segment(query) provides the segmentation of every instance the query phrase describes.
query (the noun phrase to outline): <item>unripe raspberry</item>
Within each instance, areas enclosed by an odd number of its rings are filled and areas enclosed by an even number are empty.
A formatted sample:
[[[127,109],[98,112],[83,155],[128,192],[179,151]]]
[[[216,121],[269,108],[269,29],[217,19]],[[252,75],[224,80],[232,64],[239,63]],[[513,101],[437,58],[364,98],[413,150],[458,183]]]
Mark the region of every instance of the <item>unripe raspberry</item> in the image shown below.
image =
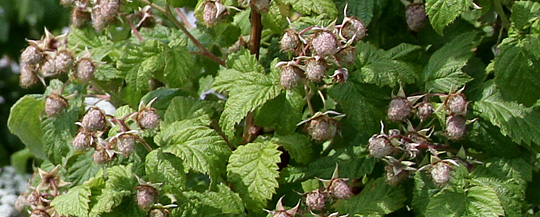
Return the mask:
[[[40,81],[37,75],[35,70],[36,70],[34,65],[22,64],[22,66],[20,70],[20,75],[19,82],[22,88],[28,88],[36,84]]]
[[[116,18],[116,17],[120,11],[120,4],[119,0],[99,0],[99,4],[101,11],[102,14],[112,20],[112,19]]]
[[[347,40],[351,40],[354,36],[354,41],[358,41],[366,37],[366,32],[367,30],[363,23],[359,20],[353,17],[347,17],[345,21],[341,30],[342,36],[345,37]]]
[[[370,155],[376,158],[382,158],[384,157],[392,154],[394,150],[394,148],[389,140],[386,135],[379,135],[377,134],[372,136],[369,140],[369,149]]]
[[[56,70],[60,73],[66,73],[73,67],[74,59],[71,53],[70,52],[66,50],[62,50],[57,53],[54,59],[55,61],[55,66]]]
[[[273,216],[274,217],[294,217],[292,216],[285,211],[278,211],[274,213]]]
[[[417,32],[424,26],[427,19],[427,17],[424,4],[413,4],[415,3],[408,5],[406,9],[406,15],[407,23],[410,29],[416,32]]]
[[[394,97],[390,103],[388,111],[388,116],[390,120],[395,121],[402,121],[404,120],[411,114],[412,108],[410,104],[406,98],[400,97]]]
[[[260,13],[267,12],[270,6],[270,0],[251,0],[252,9],[253,7],[256,11]]]
[[[309,58],[305,63],[305,70],[306,76],[310,81],[315,82],[320,82],[328,69],[328,66],[325,60],[321,58]]]
[[[323,30],[316,33],[312,41],[312,46],[315,51],[315,53],[321,56],[328,56],[336,54],[339,50],[339,43],[334,34],[328,31],[324,30]]]
[[[299,85],[302,80],[302,78],[301,74],[303,74],[302,70],[296,66],[292,65],[285,65],[281,67],[281,71],[280,82],[281,86],[286,89],[290,89],[298,85]]]
[[[153,129],[157,128],[159,124],[160,118],[155,109],[153,108],[146,108],[138,112],[137,117],[137,122],[140,128],[143,129]]]
[[[437,184],[442,185],[446,184],[449,180],[450,179],[451,167],[448,163],[442,161],[432,165],[431,170],[431,172],[430,172],[434,182]]]
[[[334,179],[333,179],[328,187],[328,192],[334,197],[338,199],[345,199],[349,197],[353,194],[351,189],[347,184],[344,179],[338,178]]]
[[[457,115],[459,116],[449,116],[446,121],[446,133],[450,140],[457,140],[461,138],[464,135],[466,127],[466,119],[462,116]]]
[[[222,18],[223,18],[226,13],[225,8],[221,3],[208,0],[208,1],[204,2],[203,5],[203,10],[202,15],[203,23],[208,27],[212,26],[218,23],[218,21]]]
[[[107,25],[113,22],[116,18],[120,11],[120,4],[118,0],[98,0],[98,3],[93,6],[92,11],[92,20],[94,28],[98,31],[101,31]]]
[[[168,217],[169,215],[169,210],[158,208],[154,209],[153,209],[149,211],[148,216],[151,217]]]
[[[75,66],[74,76],[78,79],[83,82],[87,82],[91,80],[93,76],[95,69],[94,63],[89,59],[87,58],[82,58],[82,59],[78,61],[76,67]]]
[[[42,210],[38,209],[35,209],[31,212],[30,217],[50,217],[50,215],[46,212]]]
[[[99,164],[104,164],[109,162],[113,160],[113,156],[112,158],[111,156],[103,145],[107,143],[101,140],[101,141],[97,142],[101,144],[97,145],[96,144],[95,150],[92,155],[94,163]]]
[[[72,144],[75,150],[84,150],[90,148],[92,144],[92,134],[83,130],[77,134],[73,140]]]
[[[394,173],[394,170],[392,165],[388,165],[386,166],[385,167],[386,175],[386,179],[389,184],[392,185],[396,185],[408,178],[408,171],[404,170],[402,170],[397,174]]]
[[[44,61],[40,66],[40,70],[43,76],[44,77],[48,77],[55,76],[60,74],[60,71],[56,70],[55,65],[55,58],[53,57],[47,57]]]
[[[309,208],[311,210],[320,210],[324,208],[326,204],[326,199],[324,193],[319,189],[317,189],[307,193],[306,198],[306,204]]]
[[[26,193],[22,193],[24,194],[20,194],[15,201],[14,205],[14,209],[18,212],[22,212],[27,205],[30,205],[27,202],[26,197],[27,199]]]
[[[68,107],[68,104],[66,100],[61,96],[57,94],[52,94],[46,97],[45,108],[45,112],[49,118],[56,115],[63,111],[64,109]]]
[[[43,51],[39,48],[37,44],[33,43],[30,43],[28,47],[26,47],[24,51],[22,53],[20,58],[20,62],[23,64],[39,64],[44,59],[44,55]]]
[[[468,104],[466,100],[464,95],[460,93],[456,93],[454,94],[450,94],[447,99],[445,103],[447,110],[448,114],[453,115],[465,115],[467,112],[467,106]]]
[[[357,59],[356,55],[356,51],[355,47],[350,46],[340,50],[336,55],[336,57],[341,64],[345,65],[349,65],[353,64],[356,60]]]
[[[119,136],[118,136],[115,141],[116,148],[125,156],[127,156],[134,152],[136,140],[134,135],[128,134],[123,134]]]
[[[337,130],[337,124],[335,120],[327,117],[326,116],[323,116],[312,119],[308,124],[307,129],[309,134],[311,138],[317,141],[324,141],[332,139],[336,134]]]
[[[429,103],[427,102],[423,102],[418,105],[417,112],[418,117],[422,120],[425,120],[431,116],[434,110],[433,106]]]
[[[92,108],[88,110],[88,111],[83,117],[82,121],[81,122],[84,129],[89,132],[102,131],[107,127],[107,122],[105,116],[101,110],[97,108]]]
[[[71,12],[71,25],[72,25],[77,28],[81,28],[89,24],[90,24],[92,18],[90,12],[83,8],[78,7],[74,7],[72,11]]]
[[[137,200],[137,204],[141,209],[146,210],[150,208],[157,200],[158,199],[157,190],[153,187],[149,185],[140,185],[136,187],[137,191],[136,200]]]
[[[301,44],[301,42],[298,34],[295,30],[291,29],[286,29],[280,41],[280,47],[281,51],[287,52],[288,51],[294,51],[298,50]]]
[[[35,190],[34,190],[26,197],[26,201],[30,206],[35,207],[41,204],[41,197],[39,193]]]

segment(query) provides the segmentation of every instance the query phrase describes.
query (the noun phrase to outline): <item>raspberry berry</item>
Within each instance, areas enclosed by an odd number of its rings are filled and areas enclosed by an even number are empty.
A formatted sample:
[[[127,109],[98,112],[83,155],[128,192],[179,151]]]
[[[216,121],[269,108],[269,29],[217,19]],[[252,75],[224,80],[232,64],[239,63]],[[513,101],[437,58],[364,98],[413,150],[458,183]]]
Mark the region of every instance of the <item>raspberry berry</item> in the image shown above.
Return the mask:
[[[260,13],[267,12],[270,6],[270,0],[251,0],[252,9],[253,7],[256,11]]]
[[[290,51],[294,51],[298,50],[301,44],[300,38],[298,34],[295,30],[291,29],[286,29],[280,41],[280,47],[281,51],[285,52]]]
[[[150,107],[147,107],[138,112],[137,117],[137,122],[140,128],[143,129],[153,129],[157,128],[159,124],[160,118],[155,109]]]
[[[409,28],[414,31],[417,32],[424,26],[427,19],[427,17],[424,4],[416,4],[412,3],[414,4],[409,4],[406,9],[406,17],[407,23]]]
[[[386,135],[382,135],[374,134],[369,140],[369,149],[370,155],[376,158],[382,158],[386,156],[391,155],[394,151],[394,147]]]
[[[90,132],[101,131],[105,130],[107,126],[107,122],[104,113],[98,108],[93,107],[95,108],[90,108],[87,113],[83,116],[83,118],[81,122],[84,129]]]
[[[44,63],[40,65],[40,70],[43,76],[43,77],[47,77],[56,76],[60,74],[60,73],[55,67],[55,58],[53,57],[47,57],[44,61]]]
[[[74,76],[78,79],[83,82],[87,82],[91,80],[93,76],[93,74],[95,70],[95,66],[91,59],[85,58],[83,58],[77,62],[74,73]]]
[[[155,208],[157,209],[153,209],[149,211],[148,216],[151,217],[168,217],[169,215],[169,210],[160,208]]]
[[[54,59],[55,63],[55,68],[58,72],[59,73],[66,73],[72,68],[74,61],[73,55],[68,51],[66,50],[62,50],[57,53]]]
[[[324,194],[320,189],[317,189],[307,193],[306,198],[306,204],[309,208],[311,210],[320,210],[324,208],[326,204],[326,198]]]
[[[114,156],[110,153],[113,153],[105,148],[107,147],[104,147],[108,144],[104,141],[105,140],[99,139],[98,143],[100,144],[96,145],[95,150],[92,156],[93,158],[94,163],[99,164],[104,164],[109,162],[112,161]]]
[[[406,98],[402,97],[395,97],[391,100],[388,111],[388,116],[390,120],[395,121],[402,121],[406,119],[411,113],[412,109],[412,107]]]
[[[71,12],[71,25],[72,25],[77,28],[81,28],[91,23],[91,13],[84,8],[78,7],[74,7],[72,11]]]
[[[68,104],[66,100],[61,96],[57,94],[50,94],[50,95],[46,97],[45,108],[45,112],[49,118],[56,115],[63,111],[64,109],[68,107]]]
[[[321,30],[316,33],[312,41],[312,46],[315,51],[315,53],[321,56],[330,56],[336,54],[339,50],[339,45],[340,45],[337,39],[334,34],[329,31],[325,30]]]
[[[114,141],[117,149],[125,156],[129,156],[133,152],[135,148],[136,140],[135,135],[133,135],[126,133],[116,137]]]
[[[437,184],[442,185],[446,184],[449,180],[450,179],[451,167],[448,163],[441,161],[437,163],[433,165],[432,164],[431,170],[430,172],[434,182]]]
[[[464,115],[467,113],[467,109],[468,103],[466,100],[464,95],[460,93],[453,93],[455,94],[450,94],[446,100],[445,104],[447,109],[448,114],[453,115]]]
[[[24,88],[28,88],[35,85],[36,84],[40,82],[39,78],[36,73],[35,65],[23,64],[20,70],[20,76],[19,80],[20,86]]]
[[[323,59],[318,57],[312,57],[314,58],[309,58],[305,63],[305,70],[306,76],[310,81],[315,82],[320,82],[324,76],[328,68],[327,62]]]
[[[43,60],[45,56],[43,52],[38,46],[38,45],[34,43],[30,43],[28,47],[26,47],[22,53],[20,58],[20,62],[23,64],[38,64]]]
[[[208,27],[213,26],[218,23],[218,22],[226,13],[225,6],[218,2],[211,1],[207,1],[203,3],[203,10],[202,15],[203,23]]]
[[[31,212],[30,217],[50,217],[50,216],[46,211],[39,209],[35,209]]]
[[[353,64],[356,60],[356,48],[350,46],[342,49],[336,54],[336,57],[339,62],[344,65],[349,65]]]
[[[302,80],[302,76],[303,72],[300,68],[294,65],[289,65],[289,64],[281,67],[281,71],[280,82],[281,86],[285,89],[290,89],[298,85],[299,85]]]
[[[309,134],[311,138],[317,141],[324,141],[332,139],[336,134],[337,130],[337,124],[335,120],[326,116],[321,116],[313,119],[309,121],[307,128]]]
[[[464,135],[466,127],[466,119],[462,116],[458,115],[456,116],[449,116],[446,121],[446,133],[450,140],[457,140],[459,139]]]
[[[157,200],[157,190],[153,187],[149,185],[140,185],[136,187],[137,191],[136,199],[137,201],[137,205],[142,209],[146,210],[150,208]]]
[[[409,172],[406,170],[399,170],[396,175],[396,173],[394,170],[394,166],[392,165],[389,165],[385,166],[386,175],[386,179],[389,184],[392,185],[396,185],[400,183],[409,177]]]
[[[72,144],[75,150],[83,150],[87,149],[91,147],[93,138],[92,139],[92,134],[83,130],[77,134],[73,140]]]
[[[334,179],[333,179],[328,187],[328,191],[334,198],[341,199],[345,199],[349,197],[353,194],[351,189],[347,184],[344,179],[340,178],[336,178]]]
[[[344,21],[341,31],[342,36],[348,40],[350,40],[354,38],[354,41],[358,41],[366,37],[366,32],[367,30],[363,23],[359,20],[353,17],[346,17]]]
[[[418,117],[422,120],[425,120],[431,116],[434,110],[433,106],[429,103],[427,102],[423,102],[419,104],[417,108],[417,113]]]
[[[116,18],[120,11],[120,4],[118,0],[98,0],[97,5],[96,3],[92,9],[92,20],[94,28],[98,31],[102,31],[105,26],[113,22]]]

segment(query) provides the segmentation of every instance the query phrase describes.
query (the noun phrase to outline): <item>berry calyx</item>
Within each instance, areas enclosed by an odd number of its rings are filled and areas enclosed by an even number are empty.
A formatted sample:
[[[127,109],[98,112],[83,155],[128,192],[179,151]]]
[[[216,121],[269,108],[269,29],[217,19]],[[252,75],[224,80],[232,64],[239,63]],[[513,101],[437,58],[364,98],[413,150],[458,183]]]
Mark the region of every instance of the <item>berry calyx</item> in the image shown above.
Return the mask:
[[[83,128],[87,131],[91,132],[100,131],[104,131],[107,126],[107,122],[104,114],[99,108],[93,107],[94,108],[90,108],[84,116],[81,122]]]
[[[151,209],[148,214],[149,217],[168,217],[170,212],[169,210],[160,208],[154,208],[156,209]]]
[[[46,97],[45,106],[45,112],[48,117],[51,117],[56,115],[63,111],[64,109],[68,107],[68,104],[66,100],[61,96],[53,93]]]
[[[95,150],[92,156],[93,158],[94,163],[99,164],[104,164],[109,162],[113,160],[114,155],[112,154],[114,153],[109,150],[107,150],[105,146],[108,144],[103,140],[100,138],[99,137],[98,145],[95,146]]]

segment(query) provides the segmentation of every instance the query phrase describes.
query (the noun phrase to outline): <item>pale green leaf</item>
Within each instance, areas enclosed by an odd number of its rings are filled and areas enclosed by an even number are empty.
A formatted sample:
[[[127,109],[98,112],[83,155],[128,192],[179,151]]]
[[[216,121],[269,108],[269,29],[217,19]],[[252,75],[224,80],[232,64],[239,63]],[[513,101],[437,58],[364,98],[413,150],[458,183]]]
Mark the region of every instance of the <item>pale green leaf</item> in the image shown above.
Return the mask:
[[[18,136],[31,152],[37,157],[44,159],[46,156],[42,144],[42,140],[43,132],[41,126],[40,114],[44,111],[44,100],[42,95],[26,95],[19,99],[11,108],[7,126],[12,133]]]
[[[132,163],[127,166],[121,165],[108,168],[106,172],[107,174],[107,179],[105,182],[105,188],[102,189],[101,194],[98,195],[96,199],[97,201],[90,211],[90,216],[94,216],[98,215],[102,213],[107,213],[112,211],[113,209],[121,204],[124,197],[131,195],[135,187],[138,183],[132,171]]]
[[[438,33],[442,35],[444,27],[451,23],[460,15],[464,12],[468,11],[472,3],[472,0],[426,0],[425,5],[426,3],[426,12],[429,18],[430,22],[433,27]]]
[[[540,128],[538,127],[540,124],[540,109],[528,108],[522,105],[512,101],[504,101],[500,95],[500,91],[495,85],[491,85],[484,89],[481,100],[474,102],[472,107],[476,114],[484,120],[490,122],[494,125],[499,127],[503,135],[507,135],[514,141],[518,143],[524,143],[529,145],[533,144],[540,144]]]
[[[537,36],[529,35],[520,40],[512,38],[505,39],[499,47],[500,49],[494,60],[495,77],[495,81],[501,90],[503,96],[507,97],[529,106],[535,103],[539,99],[538,94],[540,91],[540,73],[537,72],[540,67],[538,50],[540,50],[540,40]]]
[[[371,215],[376,214],[383,215],[391,213],[403,207],[406,200],[405,191],[404,187],[401,185],[389,185],[384,177],[382,177],[367,183],[363,190],[357,195],[345,200],[338,202],[337,209],[340,213],[347,213],[352,216],[357,215]]]
[[[167,86],[165,87],[174,88],[179,88],[186,83],[191,79],[196,77],[194,62],[188,49],[184,46],[176,46],[169,49],[165,49],[164,56],[164,80],[161,81]]]
[[[425,91],[444,92],[448,92],[452,86],[459,88],[472,79],[461,70],[467,63],[467,62],[473,53],[473,49],[476,45],[476,32],[467,32],[456,37],[451,41],[436,51],[430,58],[428,63],[424,69],[425,79]]]
[[[196,202],[197,204],[206,206],[214,208],[220,211],[219,213],[226,214],[235,214],[240,215],[245,213],[244,206],[242,200],[238,194],[234,192],[228,187],[223,184],[217,185],[218,191],[207,191],[202,193],[193,191],[186,191],[182,194],[193,202]]]
[[[280,163],[280,156],[281,152],[277,150],[278,146],[276,144],[269,142],[261,143],[257,142],[240,146],[232,153],[229,159],[229,163],[227,166],[228,178],[235,186],[240,195],[245,200],[247,209],[259,210],[266,205],[267,200],[271,199],[278,186],[277,178],[279,175],[277,163]]]
[[[242,50],[234,53],[228,56],[227,67],[227,68],[236,70],[240,72],[257,72],[261,73],[265,72],[263,67],[258,61],[255,55],[250,54],[250,50],[244,49]]]
[[[51,206],[53,206],[58,214],[62,215],[83,217],[88,216],[90,199],[89,198],[91,195],[90,187],[86,186],[76,186],[72,188],[66,193],[55,197],[51,203]]]
[[[320,0],[316,1],[308,0],[283,0],[283,3],[292,5],[293,9],[301,13],[308,15],[312,15],[313,13],[318,14],[323,14],[329,17],[330,18],[336,18],[338,13],[335,3],[331,0]]]

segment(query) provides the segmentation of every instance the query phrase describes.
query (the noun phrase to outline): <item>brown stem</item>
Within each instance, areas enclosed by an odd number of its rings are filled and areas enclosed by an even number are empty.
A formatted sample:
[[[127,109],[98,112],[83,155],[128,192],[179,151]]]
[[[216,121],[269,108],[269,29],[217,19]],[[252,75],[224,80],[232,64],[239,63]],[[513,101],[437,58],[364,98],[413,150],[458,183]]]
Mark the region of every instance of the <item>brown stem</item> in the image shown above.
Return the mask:
[[[134,34],[136,35],[140,42],[143,42],[144,40],[137,29],[133,24],[131,18],[131,16],[125,16],[125,18],[127,21]]]
[[[194,28],[189,21],[185,15],[179,8],[175,8],[174,10],[176,13],[180,18],[183,22],[184,24],[189,30]]]
[[[168,7],[165,8],[150,2],[147,0],[141,0],[141,2],[149,5],[153,8],[161,12],[168,18],[187,36],[203,53],[203,55],[211,59],[217,63],[223,66],[226,66],[226,64],[223,60],[216,56],[205,48],[186,28],[186,27],[173,16]]]
[[[259,56],[260,41],[261,39],[262,27],[261,14],[256,11],[256,10],[252,9],[251,12],[251,29],[249,47],[250,45],[250,52],[251,54],[255,54],[258,59]]]

